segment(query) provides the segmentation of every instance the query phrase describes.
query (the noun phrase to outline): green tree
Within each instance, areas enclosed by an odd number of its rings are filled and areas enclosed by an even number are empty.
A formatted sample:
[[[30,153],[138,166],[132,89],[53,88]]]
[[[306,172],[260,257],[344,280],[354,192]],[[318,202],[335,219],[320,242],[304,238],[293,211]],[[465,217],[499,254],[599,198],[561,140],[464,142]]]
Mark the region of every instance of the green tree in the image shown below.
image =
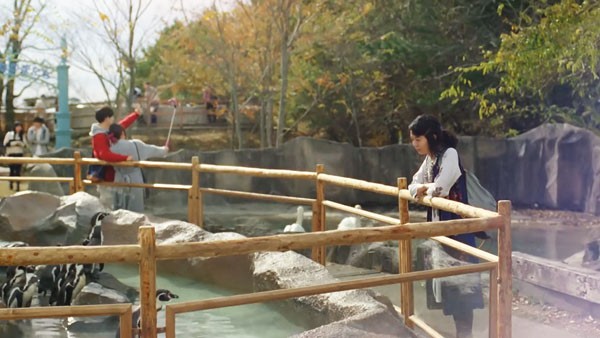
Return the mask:
[[[469,101],[477,105],[480,116],[490,120],[500,133],[508,129],[511,135],[525,130],[547,121],[566,122],[596,129],[600,128],[600,114],[598,102],[600,95],[598,42],[600,41],[600,6],[598,2],[564,0],[553,2],[540,1],[536,5],[521,13],[519,21],[514,23],[510,32],[501,35],[501,43],[498,49],[484,51],[485,59],[479,64],[468,67],[458,67],[454,70],[459,74],[458,81],[446,90],[443,96],[456,102]],[[471,79],[485,77],[490,80],[490,85],[485,87],[476,87]],[[499,13],[504,9],[500,6]]]

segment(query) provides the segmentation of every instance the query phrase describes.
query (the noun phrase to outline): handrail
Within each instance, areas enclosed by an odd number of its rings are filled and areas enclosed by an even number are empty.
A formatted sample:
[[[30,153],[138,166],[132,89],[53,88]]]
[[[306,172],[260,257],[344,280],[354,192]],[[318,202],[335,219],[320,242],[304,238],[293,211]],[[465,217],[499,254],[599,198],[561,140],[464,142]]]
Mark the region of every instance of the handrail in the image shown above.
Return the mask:
[[[415,315],[411,280],[440,276],[451,271],[490,271],[490,337],[510,338],[511,326],[511,274],[510,201],[500,201],[497,213],[437,197],[413,198],[407,189],[406,178],[400,178],[396,186],[325,174],[323,165],[318,165],[314,172],[201,164],[198,157],[193,157],[191,163],[180,163],[147,161],[110,163],[91,158],[81,158],[80,152],[75,152],[73,159],[55,158],[30,158],[0,157],[0,163],[47,163],[57,165],[74,165],[75,177],[0,177],[0,181],[52,181],[68,183],[73,192],[82,191],[85,185],[99,185],[188,191],[188,220],[202,227],[203,217],[203,194],[217,194],[233,197],[308,205],[313,207],[312,232],[207,242],[194,242],[155,245],[154,227],[140,226],[139,244],[135,245],[88,247],[83,246],[6,248],[0,249],[0,262],[5,265],[116,262],[137,262],[140,266],[142,321],[141,333],[145,336],[154,337],[160,330],[156,328],[155,293],[156,264],[158,260],[184,259],[194,257],[215,257],[243,255],[264,251],[281,251],[312,248],[313,260],[325,264],[325,246],[330,245],[349,245],[359,243],[399,240],[400,274],[376,279],[358,280],[285,290],[277,290],[167,306],[167,337],[174,337],[174,312],[183,312],[192,305],[205,307],[231,306],[241,302],[254,302],[293,297],[312,294],[394,283],[402,283],[402,311],[406,325],[411,328],[416,325],[435,338],[439,334]],[[313,180],[316,185],[316,198],[309,198],[200,187],[201,173],[243,175],[256,177]],[[175,170],[189,170],[192,176],[192,185],[157,183],[138,184],[107,182],[96,183],[82,178],[83,165],[91,164]],[[411,272],[411,242],[412,238],[431,238],[443,244],[486,261],[485,263],[428,271]],[[398,199],[399,219],[356,208],[325,199],[325,189],[327,184],[392,196]],[[326,208],[331,208],[388,224],[380,227],[325,231]],[[445,236],[498,229],[498,256],[461,243]],[[409,222],[408,201],[456,213],[468,218],[439,222]],[[0,319],[33,316],[56,316],[69,315],[75,311],[55,307],[40,309],[0,309]],[[121,313],[121,337],[131,336],[131,307],[129,303],[126,317]],[[103,310],[91,307],[79,314]]]
[[[158,245],[156,249],[156,258],[162,260],[182,259],[192,257],[213,257],[248,254],[259,251],[284,251],[302,249],[322,245],[347,245],[365,242],[377,242],[381,241],[433,237],[431,236],[451,235],[496,229],[502,225],[503,219],[500,215],[492,218],[480,219],[466,219],[436,222],[422,222],[391,226],[384,226],[372,228],[362,228],[351,230],[332,230],[315,233],[288,234],[206,242],[192,242]]]

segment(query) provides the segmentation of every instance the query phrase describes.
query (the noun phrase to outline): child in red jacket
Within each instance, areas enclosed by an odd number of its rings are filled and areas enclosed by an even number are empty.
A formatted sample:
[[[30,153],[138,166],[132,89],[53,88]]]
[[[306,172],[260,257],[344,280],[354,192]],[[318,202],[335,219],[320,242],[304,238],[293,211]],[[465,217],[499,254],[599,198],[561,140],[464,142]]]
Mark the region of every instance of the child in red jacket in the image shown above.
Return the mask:
[[[110,142],[108,132],[110,126],[114,120],[114,111],[108,107],[104,107],[95,112],[95,117],[98,122],[93,124],[89,134],[92,138],[93,156],[101,160],[109,162],[119,162],[132,160],[131,156],[127,156],[111,152],[110,149]],[[102,204],[110,208],[112,207],[112,192],[110,187],[105,187],[98,185],[98,191]],[[123,118],[119,123],[125,130],[138,119],[140,115],[139,107],[135,107],[135,111]],[[104,171],[103,180],[107,182],[114,181],[115,172],[113,166],[105,166]]]

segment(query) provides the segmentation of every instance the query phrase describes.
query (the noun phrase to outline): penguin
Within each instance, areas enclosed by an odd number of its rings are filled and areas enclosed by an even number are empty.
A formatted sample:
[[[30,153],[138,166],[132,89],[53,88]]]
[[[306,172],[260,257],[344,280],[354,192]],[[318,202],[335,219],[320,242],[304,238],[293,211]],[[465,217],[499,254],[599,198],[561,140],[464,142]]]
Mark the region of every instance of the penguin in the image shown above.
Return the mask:
[[[87,283],[87,277],[83,265],[77,264],[76,267],[76,277],[73,283],[73,291],[71,297],[71,301],[75,299],[82,290],[83,288]]]
[[[69,264],[67,270],[66,274],[63,278],[59,280],[58,291],[58,295],[56,301],[56,305],[61,306],[70,305],[72,298],[72,294],[75,287],[75,282],[77,270],[76,264]]]
[[[54,282],[51,290],[51,294],[49,300],[49,305],[58,305],[59,295],[61,289],[64,284],[65,279],[67,275],[68,270],[67,264],[64,264],[56,266],[52,269],[52,273],[54,276]]]
[[[109,213],[103,212],[98,212],[92,216],[91,221],[91,229],[88,237],[81,243],[85,246],[100,246],[103,244],[102,221]],[[94,275],[98,272],[103,270],[104,263],[95,263],[93,264],[85,264],[84,267],[86,272],[90,277]]]
[[[13,270],[11,269],[10,277],[2,286],[1,293],[1,297],[5,305],[9,306],[9,299],[12,291],[16,288],[23,288],[26,283],[26,278],[27,268],[24,266],[18,266]],[[7,277],[9,274],[7,272]]]
[[[20,266],[18,267],[14,278],[13,278],[8,297],[5,302],[6,306],[10,308],[30,307],[33,297],[37,292],[37,285],[38,281],[37,277],[34,273],[34,267],[26,267]]]
[[[156,289],[156,298],[157,302],[167,302],[171,300],[179,297],[178,295],[174,294],[169,290],[165,289]],[[141,328],[141,318],[140,316],[141,312],[141,308],[138,304],[132,311],[132,322],[133,326],[132,329]],[[121,331],[117,330],[116,338],[120,338],[120,332]],[[157,312],[162,309],[162,305],[157,307]]]

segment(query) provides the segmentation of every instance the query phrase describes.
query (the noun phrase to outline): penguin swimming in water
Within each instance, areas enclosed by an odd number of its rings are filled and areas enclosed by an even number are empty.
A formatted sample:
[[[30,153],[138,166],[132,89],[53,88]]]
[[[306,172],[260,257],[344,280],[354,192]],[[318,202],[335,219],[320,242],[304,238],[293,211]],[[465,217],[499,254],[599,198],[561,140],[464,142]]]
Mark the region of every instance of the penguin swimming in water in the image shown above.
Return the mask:
[[[179,297],[178,295],[174,294],[169,290],[165,289],[156,289],[156,300],[160,302],[167,302],[171,300]],[[136,307],[132,309],[132,325],[133,325],[132,329],[141,328],[141,318],[140,316],[141,312],[141,308],[138,304]],[[120,338],[120,332],[121,331],[117,330],[116,338]],[[157,312],[162,309],[162,305],[157,307]]]

